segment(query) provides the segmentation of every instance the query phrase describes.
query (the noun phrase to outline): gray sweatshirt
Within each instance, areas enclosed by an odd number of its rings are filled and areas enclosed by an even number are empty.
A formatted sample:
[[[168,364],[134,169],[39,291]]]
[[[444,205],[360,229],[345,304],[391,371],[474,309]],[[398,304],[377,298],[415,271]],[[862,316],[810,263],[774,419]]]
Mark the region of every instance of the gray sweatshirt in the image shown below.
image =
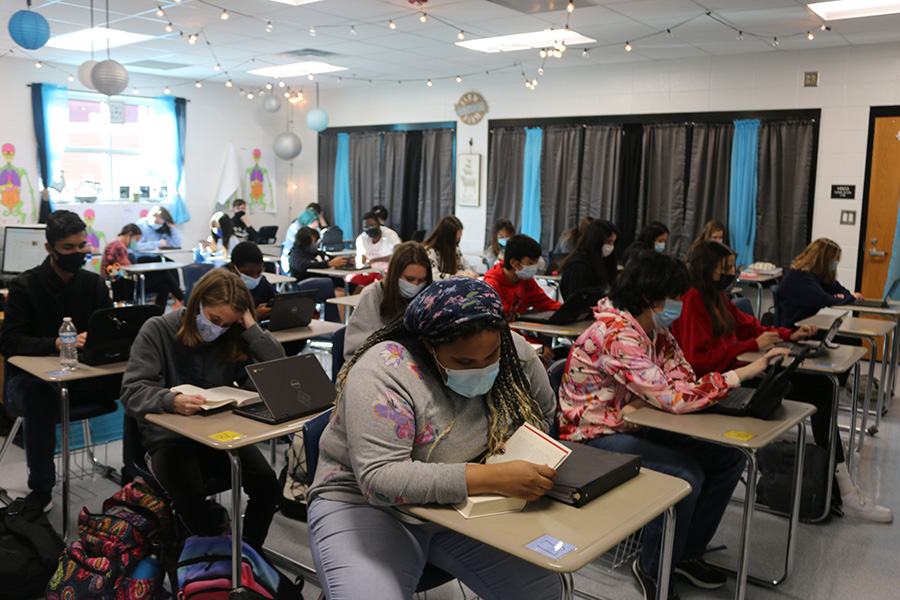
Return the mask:
[[[383,281],[378,281],[362,289],[358,306],[354,309],[345,331],[344,354],[345,361],[349,361],[357,349],[361,347],[368,337],[377,330],[391,322],[392,321],[382,316],[380,310],[384,295]]]
[[[419,365],[430,358],[415,356],[397,342],[384,342],[369,349],[352,368],[340,398],[336,415],[323,433],[315,479],[309,491],[310,499],[316,496],[353,503],[385,506],[429,503],[448,504],[463,501],[467,494],[465,463],[477,461],[486,452],[489,425],[483,396],[467,398],[454,393],[433,378],[432,371]],[[517,334],[513,334],[517,351],[532,392],[541,407],[546,425],[554,418],[556,403],[546,371],[530,345]],[[449,427],[455,416],[448,393],[456,407],[456,420],[448,434],[436,445],[427,463],[426,457],[435,439]]]
[[[283,348],[270,333],[263,330],[256,324],[244,331],[243,336],[250,346],[251,360],[236,363],[228,362],[221,356],[221,340],[191,348],[183,345],[177,338],[185,309],[181,308],[148,320],[141,329],[131,349],[131,356],[123,377],[121,399],[127,413],[138,420],[144,448],[152,453],[162,442],[185,439],[178,434],[147,421],[142,417],[149,413],[174,412],[174,400],[176,393],[169,388],[183,384],[190,384],[203,388],[232,385],[253,388],[244,368],[248,364],[285,357]],[[243,327],[238,323],[233,327]]]

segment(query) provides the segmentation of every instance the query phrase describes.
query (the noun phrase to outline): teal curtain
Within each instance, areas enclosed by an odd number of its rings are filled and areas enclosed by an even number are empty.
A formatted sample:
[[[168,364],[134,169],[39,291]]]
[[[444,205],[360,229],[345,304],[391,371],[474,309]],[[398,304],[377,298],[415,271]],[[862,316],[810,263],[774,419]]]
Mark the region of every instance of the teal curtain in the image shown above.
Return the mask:
[[[523,182],[523,198],[520,233],[527,235],[536,240],[540,240],[542,231],[541,210],[541,156],[543,136],[542,128],[526,128],[526,137],[524,155]]]
[[[67,87],[44,83],[34,83],[32,87],[32,103],[34,127],[37,143],[39,174],[44,188],[50,188],[62,166],[62,158],[67,141],[69,116],[68,95]],[[50,203],[46,208],[41,206],[41,213],[44,218],[41,222],[45,222],[47,214],[55,209]],[[38,221],[37,215],[33,206],[31,217],[31,221]]]
[[[155,134],[152,138],[155,146],[151,155],[157,163],[156,167],[167,187],[172,199],[169,208],[175,223],[183,223],[190,220],[190,214],[183,196],[182,180],[183,168],[183,155],[176,108],[176,98],[169,96],[154,97],[155,102],[156,118],[154,123]]]
[[[728,224],[729,238],[732,248],[737,254],[736,265],[748,265],[754,262],[753,252],[756,235],[756,208],[758,184],[759,127],[760,120],[736,120],[732,147],[731,164],[731,176],[729,194]]]
[[[353,237],[353,230],[352,208],[350,194],[349,153],[349,133],[339,133],[338,138],[334,172],[334,222],[343,231],[345,238]]]

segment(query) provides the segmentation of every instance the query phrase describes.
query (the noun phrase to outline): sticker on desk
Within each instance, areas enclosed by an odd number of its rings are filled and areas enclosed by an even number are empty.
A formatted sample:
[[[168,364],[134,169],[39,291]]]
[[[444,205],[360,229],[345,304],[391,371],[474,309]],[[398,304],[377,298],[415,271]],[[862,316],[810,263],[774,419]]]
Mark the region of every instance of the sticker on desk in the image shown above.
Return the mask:
[[[723,437],[726,437],[742,441],[746,441],[756,437],[756,434],[749,433],[735,430],[731,430],[723,434]]]
[[[57,370],[55,371],[50,371],[46,372],[46,375],[48,375],[52,377],[61,377],[66,375],[71,374],[71,371],[65,370]]]
[[[876,331],[869,329],[860,329],[862,330],[857,330],[855,333],[867,335],[875,335]]]
[[[836,363],[816,362],[814,366],[826,369],[833,369],[837,367]]]
[[[235,432],[228,430],[220,432],[207,436],[218,441],[223,442],[227,442],[245,437],[246,435]]]
[[[552,559],[559,559],[577,548],[573,545],[562,541],[548,535],[544,535],[524,546]]]

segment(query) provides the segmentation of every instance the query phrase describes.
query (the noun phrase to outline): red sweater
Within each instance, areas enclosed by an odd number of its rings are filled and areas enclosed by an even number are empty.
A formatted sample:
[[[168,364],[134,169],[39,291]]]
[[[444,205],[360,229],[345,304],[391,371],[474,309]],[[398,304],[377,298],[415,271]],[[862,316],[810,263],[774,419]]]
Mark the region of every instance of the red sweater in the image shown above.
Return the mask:
[[[681,315],[669,328],[698,377],[710,372],[725,372],[741,364],[736,358],[742,353],[759,350],[756,337],[767,331],[777,332],[783,340],[789,341],[792,329],[763,327],[757,319],[738,310],[729,298],[726,304],[735,324],[733,332],[714,338],[711,318],[697,289],[692,287],[682,298],[683,306]]]
[[[533,279],[521,280],[514,284],[509,282],[502,270],[502,262],[497,262],[484,276],[484,281],[490,285],[497,291],[501,298],[505,315],[508,321],[513,321],[520,315],[531,309],[538,311],[551,310],[557,310],[561,305],[560,301],[550,299]]]

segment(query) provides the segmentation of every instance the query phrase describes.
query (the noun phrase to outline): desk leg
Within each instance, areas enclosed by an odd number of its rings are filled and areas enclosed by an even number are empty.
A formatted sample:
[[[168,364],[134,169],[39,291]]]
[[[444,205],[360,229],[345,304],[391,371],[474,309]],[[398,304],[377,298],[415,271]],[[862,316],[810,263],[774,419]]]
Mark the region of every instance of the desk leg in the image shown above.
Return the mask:
[[[752,519],[756,498],[756,486],[758,473],[757,458],[754,451],[741,448],[748,462],[748,471],[742,522],[741,536],[738,559],[735,595],[735,600],[744,600],[749,570],[749,561],[750,555],[749,550]]]
[[[832,475],[831,477],[826,477],[827,483],[825,508],[823,514],[816,518],[810,520],[813,522],[819,522],[825,519],[830,512],[831,504],[832,485],[834,480],[836,443],[840,443],[838,437],[838,418],[839,395],[840,385],[837,376],[833,374],[826,375],[831,382],[833,387],[832,402],[832,413],[830,423],[828,444],[829,450],[829,461],[827,474]],[[857,393],[855,386],[851,393],[855,396]]]
[[[575,596],[575,588],[572,573],[560,573],[563,590],[562,591],[562,600],[574,600]]]
[[[888,388],[890,396],[886,399],[890,400],[896,390],[897,371],[898,367],[897,361],[900,356],[900,314],[896,318],[896,326],[892,337],[893,349],[891,356],[892,360],[890,367],[890,387]]]
[[[866,428],[864,419],[862,427],[864,433],[874,436],[877,432],[881,414],[890,401],[889,382],[890,373],[888,365],[897,360],[896,356],[893,352],[893,344],[894,332],[892,331],[890,337],[890,342],[887,334],[882,337],[882,356],[880,376],[880,386],[875,409],[876,413],[876,423],[870,430]]]
[[[69,446],[69,422],[70,418],[69,411],[69,391],[66,383],[60,383],[60,408],[61,442],[62,467],[63,471],[62,486],[62,536],[64,541],[68,542],[69,526],[70,459]]]
[[[665,512],[663,531],[661,541],[661,549],[660,553],[657,590],[657,600],[667,600],[670,580],[672,573],[672,568],[673,550],[675,526],[675,513],[674,506],[670,506]]]
[[[757,296],[756,311],[756,315],[758,319],[761,315],[761,304],[763,292],[763,284],[760,282],[755,282],[758,290]]]
[[[849,437],[848,448],[850,456],[846,457],[849,474],[853,477],[854,467],[852,457],[855,446],[855,442],[858,406],[858,396],[853,395],[851,399]],[[853,380],[852,389],[857,390],[859,387],[861,365],[858,361],[853,368]],[[864,429],[869,403],[868,394],[866,396],[863,403],[863,414],[861,422]],[[867,394],[871,388],[872,377],[868,377]],[[861,429],[860,434],[861,442],[865,435]]]
[[[227,450],[231,465],[232,505],[232,589],[236,590],[242,586],[242,524],[241,501],[241,487],[242,483],[240,459],[236,450]]]
[[[145,281],[145,277],[143,273],[138,273],[138,282],[140,290],[140,304],[142,305],[146,304],[146,296]]]

